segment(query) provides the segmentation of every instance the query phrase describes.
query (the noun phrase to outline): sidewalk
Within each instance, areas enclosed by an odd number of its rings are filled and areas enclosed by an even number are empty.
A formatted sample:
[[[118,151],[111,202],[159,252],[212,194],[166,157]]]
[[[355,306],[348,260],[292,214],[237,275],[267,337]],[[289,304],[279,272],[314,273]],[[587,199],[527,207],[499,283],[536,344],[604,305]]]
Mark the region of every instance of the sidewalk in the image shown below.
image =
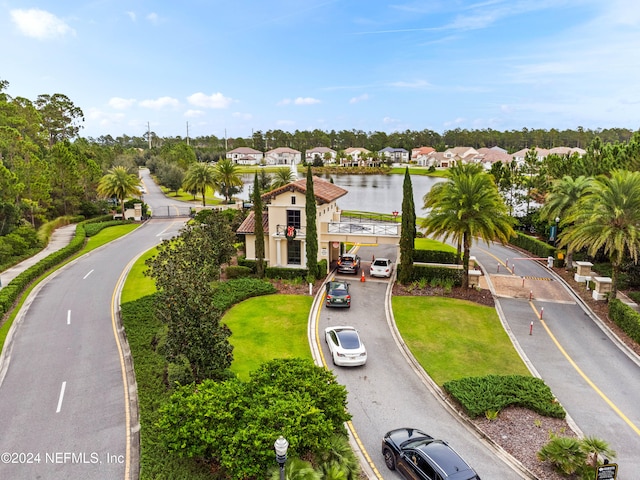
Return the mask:
[[[0,288],[8,285],[14,278],[27,269],[52,253],[61,249],[68,245],[75,235],[76,225],[72,224],[59,228],[54,231],[47,246],[37,254],[0,273]]]

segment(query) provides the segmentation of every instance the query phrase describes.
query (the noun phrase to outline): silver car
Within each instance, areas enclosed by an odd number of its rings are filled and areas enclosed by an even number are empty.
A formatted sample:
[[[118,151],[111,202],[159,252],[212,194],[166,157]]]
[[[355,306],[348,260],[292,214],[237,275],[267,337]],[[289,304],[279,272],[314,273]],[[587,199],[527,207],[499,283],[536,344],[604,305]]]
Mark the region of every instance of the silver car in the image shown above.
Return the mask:
[[[390,277],[392,272],[393,266],[393,260],[386,258],[376,258],[372,263],[370,269],[370,277]]]

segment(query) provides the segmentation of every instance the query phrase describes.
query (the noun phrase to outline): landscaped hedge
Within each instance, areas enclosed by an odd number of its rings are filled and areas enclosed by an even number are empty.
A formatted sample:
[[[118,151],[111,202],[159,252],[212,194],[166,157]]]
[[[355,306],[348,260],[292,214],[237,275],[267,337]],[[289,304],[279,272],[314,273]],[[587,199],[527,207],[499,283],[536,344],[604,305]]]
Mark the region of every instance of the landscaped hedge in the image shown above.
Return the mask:
[[[234,279],[248,277],[254,274],[253,273],[250,267],[238,265],[230,265],[225,268],[225,274],[228,279]]]
[[[548,417],[565,419],[566,412],[553,395],[549,387],[540,378],[517,375],[490,375],[482,377],[469,377],[444,383],[443,387],[462,407],[467,414],[472,418],[485,415],[490,412],[499,412],[509,406],[517,406],[526,408]]]
[[[434,250],[425,250],[415,249],[413,252],[413,258],[414,262],[423,263],[459,264],[460,263],[458,254],[450,251]]]
[[[296,269],[281,267],[267,267],[265,270],[265,275],[267,278],[276,279],[292,280],[300,278],[305,279],[307,275],[308,271],[307,269]]]
[[[0,315],[6,314],[22,293],[32,282],[50,269],[56,266],[69,258],[79,251],[84,245],[86,237],[84,226],[85,222],[77,224],[75,236],[67,246],[57,251],[52,253],[37,263],[33,265],[18,275],[7,285],[0,290]]]
[[[609,315],[614,323],[615,323],[628,335],[636,342],[640,344],[640,314],[627,305],[622,302],[618,299],[614,299],[609,302]]]
[[[511,244],[527,251],[537,257],[541,258],[554,257],[556,252],[556,248],[534,237],[517,232],[517,236],[510,240]]]
[[[251,260],[245,259],[247,258],[243,256],[237,258],[237,262],[239,266],[247,267],[251,269],[252,273],[256,273],[257,267],[256,268],[257,263],[256,260]]]
[[[10,283],[0,290],[0,316],[8,312],[9,310],[19,297],[28,287],[33,281],[52,268],[57,266],[70,258],[83,248],[86,238],[86,232],[85,227],[94,223],[100,223],[112,217],[108,216],[103,216],[92,219],[83,221],[77,224],[76,229],[75,236],[67,246],[59,250],[52,253],[27,269],[14,278]],[[75,217],[75,219],[83,218],[85,217]]]
[[[411,281],[419,281],[424,278],[428,283],[433,279],[444,281],[451,280],[454,286],[458,286],[462,285],[462,281],[463,273],[462,269],[437,266],[413,264],[412,275]],[[399,264],[397,268],[402,268]]]
[[[212,299],[213,305],[219,310],[224,312],[236,304],[248,298],[276,293],[277,289],[269,282],[254,278],[241,278],[239,279],[229,280],[225,282],[218,282],[214,284],[214,291]]]

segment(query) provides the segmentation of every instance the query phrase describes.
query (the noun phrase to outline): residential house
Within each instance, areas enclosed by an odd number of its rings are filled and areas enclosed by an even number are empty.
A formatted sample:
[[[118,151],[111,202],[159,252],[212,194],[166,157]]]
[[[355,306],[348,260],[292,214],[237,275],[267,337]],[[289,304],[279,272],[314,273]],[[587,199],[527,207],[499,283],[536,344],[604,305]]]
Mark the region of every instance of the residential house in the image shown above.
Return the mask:
[[[267,165],[296,165],[301,163],[301,152],[288,147],[280,147],[269,151],[265,153],[265,160]]]
[[[386,147],[378,152],[381,158],[390,160],[394,163],[408,163],[410,158],[407,150],[403,148],[398,148]]]
[[[306,268],[306,177],[262,195],[266,208],[262,219],[265,235],[265,259],[269,266],[296,268]],[[339,211],[336,201],[348,193],[345,189],[318,177],[314,177],[314,192],[316,200],[317,225],[339,218]],[[255,259],[255,215],[252,211],[238,229],[236,233],[245,235],[246,250],[245,254],[247,259]],[[326,256],[327,243],[322,241],[319,234],[319,246],[325,249]],[[319,249],[319,260],[323,257]]]
[[[445,156],[444,152],[438,152],[434,151],[425,154],[421,154],[417,155],[416,160],[416,164],[419,166],[426,167],[447,168],[450,166],[450,159]]]
[[[506,150],[498,147],[494,147],[490,148],[483,147],[478,149],[478,154],[473,158],[473,162],[482,164],[484,168],[488,170],[491,169],[492,165],[498,162],[501,162],[506,165],[511,163],[513,159],[511,155],[508,154]]]
[[[336,162],[336,158],[337,154],[335,150],[327,147],[316,147],[310,150],[306,150],[305,155],[305,160],[307,164],[312,164],[317,155],[326,164],[333,164]]]
[[[253,165],[260,164],[262,161],[264,156],[262,152],[249,147],[238,147],[226,153],[226,158],[232,160],[234,164],[243,165]]]
[[[411,161],[418,164],[420,159],[424,157],[425,157],[431,153],[435,152],[435,149],[432,147],[422,146],[424,147],[413,148],[411,152]]]
[[[266,207],[261,219],[264,231],[265,249],[265,259],[267,266],[289,268],[306,268],[306,235],[307,229],[306,208],[306,179],[303,178],[261,195]],[[387,224],[379,222],[370,224],[342,222],[337,200],[348,193],[345,189],[318,177],[313,177],[316,206],[316,224],[318,236],[318,261],[327,259],[327,274],[331,264],[343,252],[345,243],[389,244],[398,245],[400,236],[400,223]],[[245,236],[245,257],[250,260],[255,260],[255,234],[256,216],[252,211],[237,230],[237,234]]]
[[[371,152],[368,149],[360,147],[351,147],[344,150],[344,152],[347,158],[345,159],[341,159],[341,166],[365,166],[366,164],[367,158]]]
[[[457,161],[461,161],[464,163],[472,163],[473,157],[477,155],[478,151],[473,148],[469,147],[453,147],[445,150],[444,154],[444,158],[449,160],[449,166]]]

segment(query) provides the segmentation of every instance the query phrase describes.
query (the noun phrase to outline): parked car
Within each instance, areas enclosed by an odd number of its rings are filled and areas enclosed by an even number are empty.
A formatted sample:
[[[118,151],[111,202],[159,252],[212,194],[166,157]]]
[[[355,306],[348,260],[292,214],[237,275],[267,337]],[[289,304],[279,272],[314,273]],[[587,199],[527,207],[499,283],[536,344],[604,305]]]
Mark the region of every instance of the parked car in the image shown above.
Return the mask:
[[[342,254],[338,260],[337,265],[337,269],[338,273],[351,273],[358,274],[360,267],[360,256],[353,254]]]
[[[372,263],[370,269],[370,276],[375,277],[390,277],[392,272],[393,265],[393,261],[387,258],[376,258]]]
[[[351,298],[349,291],[349,283],[342,281],[331,281],[326,284],[326,303],[327,307],[339,307],[350,308]]]
[[[414,428],[402,428],[388,431],[382,441],[382,453],[387,467],[392,470],[397,470],[405,479],[477,480],[481,480],[476,472],[462,459],[458,453],[442,440],[435,439],[422,431]]]
[[[355,328],[348,326],[334,326],[325,328],[325,340],[329,348],[332,358],[333,364],[340,366],[360,366],[365,364],[367,359],[367,355],[365,347],[360,338],[358,332]]]

